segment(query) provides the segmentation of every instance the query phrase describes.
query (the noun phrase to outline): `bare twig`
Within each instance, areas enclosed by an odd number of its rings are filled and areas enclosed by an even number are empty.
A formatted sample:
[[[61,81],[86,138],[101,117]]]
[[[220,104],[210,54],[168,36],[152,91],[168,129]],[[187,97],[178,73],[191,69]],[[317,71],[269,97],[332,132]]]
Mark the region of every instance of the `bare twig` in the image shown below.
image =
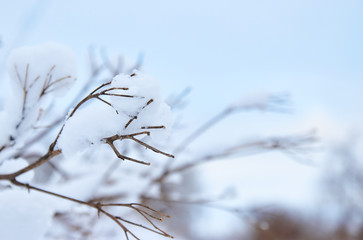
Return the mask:
[[[128,238],[129,240],[128,233],[134,238],[138,240],[139,238],[121,222],[131,223],[131,225],[135,225],[130,221],[114,215],[108,211],[103,208],[108,207],[126,207],[131,209],[135,211],[143,217],[147,222],[151,224],[153,228],[146,227],[140,224],[135,224],[139,227],[153,232],[166,237],[173,238],[173,237],[162,230],[153,223],[151,219],[162,221],[164,217],[170,217],[162,213],[147,206],[140,204],[135,203],[123,204],[116,204],[114,203],[104,204],[97,202],[87,202],[77,199],[60,194],[42,189],[31,185],[26,183],[19,182],[14,178],[8,180],[13,184],[25,188],[29,190],[33,190],[53,196],[59,198],[63,199],[96,209],[99,214],[101,213],[108,217],[118,225],[124,232],[127,240]],[[153,213],[160,217],[156,217],[150,214]],[[150,211],[151,213],[147,212],[146,210]]]
[[[283,137],[266,139],[247,143],[238,144],[224,149],[218,152],[213,152],[190,161],[178,167],[170,169],[166,171],[158,178],[153,181],[157,182],[161,182],[167,177],[175,173],[181,172],[208,162],[224,159],[229,156],[249,150],[255,149],[259,150],[258,152],[264,151],[277,150],[284,152],[290,153],[292,151],[298,151],[302,150],[316,141],[316,136],[310,133],[308,134],[299,136],[291,137]]]
[[[141,111],[151,104],[151,103],[155,100],[151,99],[141,108],[142,109],[135,114],[137,115],[132,116],[128,122],[126,124],[124,128],[126,129],[134,120],[136,120]]]
[[[140,132],[126,135],[117,135],[117,134],[110,137],[104,138],[104,140],[112,149],[118,158],[122,159],[123,160],[127,160],[139,163],[146,165],[150,165],[150,163],[142,161],[132,158],[122,155],[117,149],[114,144],[114,142],[118,140],[122,141],[123,140],[128,139],[132,140],[141,145],[155,152],[166,156],[172,158],[174,158],[174,156],[165,152],[162,151],[136,138],[135,137],[135,136],[142,135],[150,135],[150,132],[146,131],[142,131],[144,132]]]
[[[61,150],[49,150],[47,153],[36,161],[21,169],[15,172],[10,174],[6,174],[0,175],[0,180],[9,180],[13,179],[18,176],[36,168],[45,163],[54,157],[60,154],[61,152]]]

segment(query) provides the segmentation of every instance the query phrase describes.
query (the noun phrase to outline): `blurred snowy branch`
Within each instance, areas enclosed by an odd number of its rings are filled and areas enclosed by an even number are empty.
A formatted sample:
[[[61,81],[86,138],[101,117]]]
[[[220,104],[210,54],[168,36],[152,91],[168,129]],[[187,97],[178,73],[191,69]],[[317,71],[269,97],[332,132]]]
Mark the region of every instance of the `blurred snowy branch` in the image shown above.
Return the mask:
[[[247,153],[248,154],[254,154],[274,150],[293,152],[305,152],[308,150],[305,148],[311,148],[312,143],[316,141],[316,136],[313,134],[304,134],[304,135],[281,137],[276,137],[268,139],[262,139],[262,140],[243,143],[228,147],[217,149],[210,149],[207,154],[197,156],[193,158],[188,161],[184,162],[179,166],[173,168],[164,173],[163,178],[171,174],[178,172],[184,171],[190,168],[212,161],[221,160],[231,156],[232,155]]]

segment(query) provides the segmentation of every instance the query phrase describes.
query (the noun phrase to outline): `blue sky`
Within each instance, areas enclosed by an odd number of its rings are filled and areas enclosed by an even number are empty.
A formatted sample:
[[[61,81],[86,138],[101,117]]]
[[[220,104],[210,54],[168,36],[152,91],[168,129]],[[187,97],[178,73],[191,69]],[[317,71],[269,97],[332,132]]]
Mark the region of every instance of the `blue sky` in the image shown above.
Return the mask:
[[[180,91],[189,86],[193,89],[187,110],[187,119],[191,125],[204,121],[206,115],[212,115],[231,102],[250,92],[261,91],[290,92],[295,113],[286,116],[266,115],[251,116],[241,115],[227,121],[229,129],[235,129],[237,123],[242,133],[262,135],[262,133],[297,132],[315,127],[323,128],[322,133],[329,135],[351,128],[362,128],[363,90],[363,2],[359,0],[272,0],[176,1],[165,0],[113,1],[107,0],[103,1],[17,0],[8,1],[2,0],[0,11],[0,34],[4,46],[0,50],[0,64],[11,48],[22,45],[30,45],[50,41],[60,42],[73,48],[77,54],[81,69],[85,69],[86,54],[89,46],[105,47],[109,53],[118,52],[132,59],[137,57],[140,52],[145,54],[145,69],[160,81],[164,94]],[[81,70],[80,75],[84,77],[85,73]]]
[[[165,94],[178,91],[188,86],[193,87],[191,111],[195,117],[201,108],[210,114],[244,94],[255,91],[288,91],[292,96],[296,112],[306,115],[311,111],[323,111],[342,121],[350,121],[363,106],[361,99],[363,52],[362,44],[363,36],[363,4],[360,0],[334,1],[323,0],[233,1],[168,1],[164,0],[148,1],[77,1],[16,0],[3,2],[0,11],[0,32],[3,42],[2,56],[6,54],[8,49],[20,45],[36,44],[48,41],[56,41],[68,45],[77,52],[81,68],[89,46],[105,47],[110,53],[119,52],[132,59],[141,52],[145,54],[145,68],[161,81]]]

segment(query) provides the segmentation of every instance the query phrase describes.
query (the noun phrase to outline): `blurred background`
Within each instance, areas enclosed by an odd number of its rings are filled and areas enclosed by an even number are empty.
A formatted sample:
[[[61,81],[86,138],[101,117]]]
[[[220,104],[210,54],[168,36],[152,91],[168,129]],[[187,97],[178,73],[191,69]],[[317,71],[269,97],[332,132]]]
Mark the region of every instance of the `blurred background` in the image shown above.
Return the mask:
[[[218,204],[204,204],[188,206],[203,215],[187,214],[183,217],[195,219],[188,227],[180,227],[181,235],[191,239],[363,239],[363,185],[361,141],[363,97],[362,93],[363,83],[363,2],[358,0],[305,0],[247,1],[243,0],[207,1],[168,1],[164,0],[110,1],[13,0],[0,2],[0,78],[6,78],[5,66],[6,57],[13,48],[24,45],[33,45],[51,41],[63,43],[74,50],[78,58],[80,79],[89,78],[89,51],[104,53],[111,57],[120,54],[130,61],[141,61],[143,70],[149,73],[159,80],[165,98],[188,91],[182,111],[176,112],[178,129],[196,129],[211,118],[239,99],[256,94],[267,93],[288,96],[288,111],[262,111],[240,112],[226,117],[196,141],[193,148],[200,149],[220,146],[227,142],[309,133],[313,132],[319,141],[302,154],[277,151],[257,151],[201,165],[189,171],[190,189],[216,200]],[[1,81],[1,97],[7,92],[7,86]]]

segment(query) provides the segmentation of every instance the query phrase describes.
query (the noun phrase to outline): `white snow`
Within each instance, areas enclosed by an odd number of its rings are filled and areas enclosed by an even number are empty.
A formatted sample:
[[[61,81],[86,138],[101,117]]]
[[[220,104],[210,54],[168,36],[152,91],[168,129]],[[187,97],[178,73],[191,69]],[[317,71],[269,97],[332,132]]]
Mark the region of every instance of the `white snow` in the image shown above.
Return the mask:
[[[21,158],[16,158],[18,159],[10,159],[4,162],[0,167],[0,174],[9,174],[17,171],[27,166],[28,166],[28,162],[25,160]],[[34,175],[34,173],[33,171],[29,171],[21,175],[17,178],[18,181],[23,182],[30,182],[32,179]]]
[[[9,143],[11,138],[16,140],[15,142],[17,149],[27,144],[28,138],[35,131],[34,128],[42,119],[43,113],[50,109],[56,97],[59,97],[65,94],[76,78],[76,63],[74,53],[67,47],[57,43],[46,43],[42,45],[22,47],[13,50],[10,54],[7,61],[7,68],[10,78],[8,79],[12,87],[5,99],[4,109],[0,114],[0,123],[2,127],[0,134],[0,147]]]
[[[62,44],[50,42],[35,46],[26,46],[15,49],[12,52],[9,56],[7,62],[7,67],[13,86],[17,88],[23,88],[24,86],[32,91],[29,91],[29,104],[30,106],[36,102],[46,81],[49,80],[52,84],[47,91],[48,92],[54,91],[59,96],[65,93],[69,86],[75,79],[77,74],[75,56],[72,50]],[[55,82],[63,77],[68,77],[63,81]],[[33,81],[38,78],[38,80]]]
[[[42,238],[52,222],[53,215],[53,211],[50,204],[41,196],[32,192],[30,194],[25,190],[9,189],[11,190],[0,191],[0,239],[7,240],[38,240]]]
[[[107,93],[131,96],[133,97],[113,96],[99,96],[109,102],[113,106],[110,106],[103,102],[96,99],[87,102],[83,108],[78,109],[74,115],[68,119],[58,142],[58,147],[62,150],[66,157],[70,157],[75,153],[93,145],[104,143],[103,139],[117,134],[124,135],[147,131],[151,132],[150,136],[159,140],[164,139],[169,135],[173,120],[170,107],[160,100],[159,86],[156,80],[147,75],[140,72],[135,72],[136,75],[132,77],[128,75],[118,75],[112,80],[111,88],[126,88],[129,90],[117,89],[113,89]],[[164,128],[150,129],[145,129],[151,126],[164,126]],[[128,126],[127,124],[132,117],[137,117]]]

